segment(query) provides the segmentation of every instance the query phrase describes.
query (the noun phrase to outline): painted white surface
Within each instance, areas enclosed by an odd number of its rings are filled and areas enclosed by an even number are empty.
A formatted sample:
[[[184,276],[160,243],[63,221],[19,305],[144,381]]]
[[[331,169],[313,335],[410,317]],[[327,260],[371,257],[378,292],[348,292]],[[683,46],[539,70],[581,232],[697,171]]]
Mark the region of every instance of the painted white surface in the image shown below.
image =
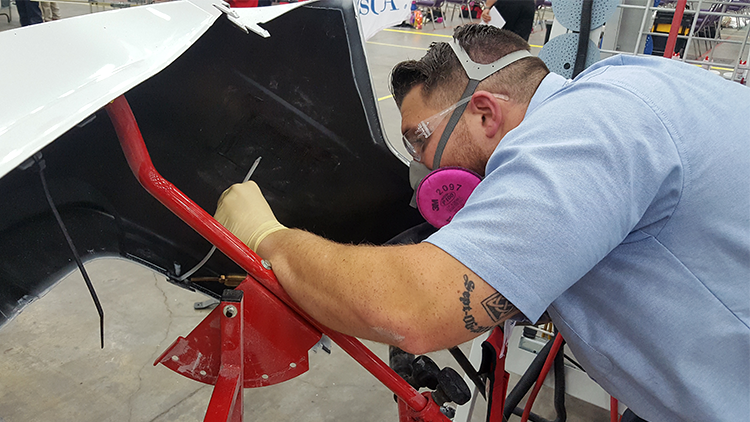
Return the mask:
[[[0,173],[1,177],[75,125],[116,97],[165,68],[199,38],[222,13],[209,0],[190,0],[169,2],[80,16],[7,31],[0,33],[0,50],[4,53],[0,64],[0,77],[6,82],[0,92]]]
[[[0,178],[55,139],[118,96],[164,69],[199,39],[224,11],[235,24],[264,36],[270,35],[257,24],[269,21],[293,9],[317,0],[268,7],[228,9],[220,0],[185,0],[161,3],[86,15],[0,32],[0,51],[4,52],[0,65],[0,77],[6,82],[0,92]]]
[[[247,29],[267,38],[272,35],[257,24],[262,23],[266,23],[287,12],[301,6],[316,2],[318,0],[303,0],[295,3],[281,4],[272,6],[249,8],[240,8],[230,9],[235,13],[229,15],[230,19],[236,24],[240,25],[244,25]]]

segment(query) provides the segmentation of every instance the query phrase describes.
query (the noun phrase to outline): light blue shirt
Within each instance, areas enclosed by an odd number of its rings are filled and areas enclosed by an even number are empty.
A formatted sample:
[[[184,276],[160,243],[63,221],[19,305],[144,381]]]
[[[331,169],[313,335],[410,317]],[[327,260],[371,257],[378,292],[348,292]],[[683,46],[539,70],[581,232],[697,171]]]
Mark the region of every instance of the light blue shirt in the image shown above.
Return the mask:
[[[750,421],[750,90],[693,66],[661,58],[618,56],[597,63],[572,81],[550,73],[537,90],[520,125],[505,136],[489,160],[485,178],[453,221],[426,240],[451,254],[505,296],[533,322],[546,310],[591,378],[644,419],[651,421]]]

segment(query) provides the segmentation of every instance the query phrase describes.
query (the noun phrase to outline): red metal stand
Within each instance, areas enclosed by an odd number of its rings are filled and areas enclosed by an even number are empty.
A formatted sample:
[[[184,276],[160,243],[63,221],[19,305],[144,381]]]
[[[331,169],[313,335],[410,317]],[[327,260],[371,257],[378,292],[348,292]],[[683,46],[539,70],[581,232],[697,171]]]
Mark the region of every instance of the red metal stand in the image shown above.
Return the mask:
[[[617,399],[613,397],[610,397],[610,422],[618,422],[619,420],[619,412],[618,414],[619,403]]]
[[[555,358],[563,344],[563,336],[558,334],[555,339],[535,385],[527,400],[522,417],[521,422],[526,422],[529,418],[532,406],[541,388],[548,373],[554,362]]]
[[[137,179],[148,192],[247,272],[250,276],[237,288],[241,290],[250,289],[265,296],[242,311],[243,318],[235,318],[246,332],[238,338],[230,323],[226,328],[223,318],[218,326],[215,322],[218,318],[213,312],[186,338],[179,338],[157,361],[193,379],[216,385],[215,394],[232,397],[217,398],[217,403],[230,404],[232,418],[239,411],[239,419],[230,419],[234,422],[241,420],[241,391],[235,392],[239,385],[253,386],[272,384],[271,374],[284,372],[274,365],[276,372],[263,372],[265,368],[248,364],[251,349],[268,361],[273,361],[274,355],[293,344],[303,349],[306,341],[270,341],[266,348],[259,347],[255,339],[249,339],[248,332],[251,327],[273,339],[273,334],[284,331],[274,327],[272,334],[269,329],[272,325],[245,320],[249,309],[270,302],[284,308],[275,315],[284,315],[297,332],[324,333],[395,394],[410,409],[412,421],[448,421],[431,400],[418,392],[354,337],[348,336],[329,329],[313,319],[294,303],[278,282],[273,272],[262,265],[261,258],[218,222],[157,172],[152,163],[134,116],[124,96],[120,96],[105,107],[117,133],[123,151],[130,167]],[[215,345],[217,339],[221,339],[219,352],[214,347],[208,356],[203,354],[204,342]],[[245,362],[239,380],[232,378],[238,367],[237,360]],[[252,381],[258,374],[247,377],[249,367],[260,370],[260,377]],[[217,357],[227,352],[227,369]],[[207,415],[206,420],[226,420],[219,416]],[[225,342],[232,342],[234,348],[223,348]],[[291,362],[283,361],[287,369],[292,368]],[[224,379],[235,379],[234,384]]]
[[[218,307],[221,313],[221,356],[221,366],[204,421],[216,421],[241,422],[243,418],[243,394],[244,354],[243,350],[244,326],[243,311],[244,307],[243,292],[239,290],[226,290]]]
[[[499,355],[500,351],[505,350],[503,346],[505,339],[503,331],[498,328],[495,328],[485,342],[485,343],[491,347],[496,358],[490,367],[491,374],[491,386],[488,399],[489,404],[488,413],[488,421],[502,421],[507,391],[510,375],[505,369],[505,364],[507,351],[501,356]]]
[[[229,0],[230,7],[235,8],[257,7],[258,7],[258,0]]]
[[[427,398],[427,406],[420,411],[416,411],[409,407],[403,400],[399,399],[398,402],[399,422],[411,422],[448,421],[447,417],[440,412],[440,408],[430,397],[430,393],[426,392],[422,394]]]

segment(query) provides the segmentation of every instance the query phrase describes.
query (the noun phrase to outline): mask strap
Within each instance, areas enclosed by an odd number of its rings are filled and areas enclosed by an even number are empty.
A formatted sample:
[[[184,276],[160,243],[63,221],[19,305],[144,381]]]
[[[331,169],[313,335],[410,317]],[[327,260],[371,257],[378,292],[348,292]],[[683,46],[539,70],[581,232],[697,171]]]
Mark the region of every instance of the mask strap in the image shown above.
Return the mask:
[[[521,59],[533,56],[528,50],[519,50],[508,54],[489,64],[480,64],[473,61],[465,51],[454,38],[449,44],[465,71],[469,79],[481,81],[507,66]]]
[[[496,72],[513,63],[521,59],[532,56],[531,53],[525,50],[519,50],[508,54],[489,64],[480,64],[473,61],[468,54],[459,44],[454,38],[449,44],[467,74],[469,81],[460,99],[461,100],[473,95],[479,83]],[[443,152],[449,138],[463,113],[468,105],[468,102],[456,108],[452,114],[442,134],[436,149],[433,161],[433,169],[439,168]]]
[[[436,149],[433,161],[433,168],[436,169],[440,167],[440,163],[443,151],[446,145],[448,140],[461,117],[468,104],[468,102],[461,105],[455,109],[450,118],[445,129],[442,134]],[[464,92],[461,97],[462,100],[472,95],[481,81],[470,79]]]

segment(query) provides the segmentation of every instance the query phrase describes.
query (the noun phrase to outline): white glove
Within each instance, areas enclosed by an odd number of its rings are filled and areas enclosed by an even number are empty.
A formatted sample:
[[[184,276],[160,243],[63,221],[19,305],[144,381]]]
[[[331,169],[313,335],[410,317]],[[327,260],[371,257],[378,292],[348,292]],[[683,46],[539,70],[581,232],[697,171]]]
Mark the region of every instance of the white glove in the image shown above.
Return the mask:
[[[261,242],[270,234],[287,228],[278,222],[256,183],[251,181],[240,184],[236,184],[225,190],[219,199],[215,219],[241,240],[255,252]]]

